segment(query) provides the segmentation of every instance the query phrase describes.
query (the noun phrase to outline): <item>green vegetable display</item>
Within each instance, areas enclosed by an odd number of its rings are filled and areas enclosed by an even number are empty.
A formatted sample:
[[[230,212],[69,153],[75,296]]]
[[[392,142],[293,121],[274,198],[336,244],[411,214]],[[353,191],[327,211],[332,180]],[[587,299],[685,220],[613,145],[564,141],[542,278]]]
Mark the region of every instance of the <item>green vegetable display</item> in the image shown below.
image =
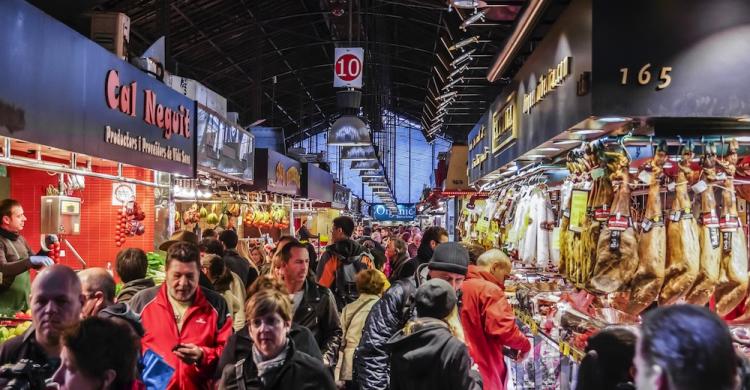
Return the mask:
[[[161,284],[165,279],[165,268],[166,258],[161,254],[157,252],[147,252],[148,267],[146,277],[153,279],[156,285]]]

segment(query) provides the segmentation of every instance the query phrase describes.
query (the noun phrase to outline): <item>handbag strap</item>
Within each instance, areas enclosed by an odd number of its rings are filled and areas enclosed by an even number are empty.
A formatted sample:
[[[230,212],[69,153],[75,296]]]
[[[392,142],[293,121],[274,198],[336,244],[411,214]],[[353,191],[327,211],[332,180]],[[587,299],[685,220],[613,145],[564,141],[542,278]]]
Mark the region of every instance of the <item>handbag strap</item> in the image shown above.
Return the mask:
[[[239,390],[246,390],[246,386],[244,376],[244,364],[246,360],[246,359],[240,359],[235,365],[235,379],[236,379]]]

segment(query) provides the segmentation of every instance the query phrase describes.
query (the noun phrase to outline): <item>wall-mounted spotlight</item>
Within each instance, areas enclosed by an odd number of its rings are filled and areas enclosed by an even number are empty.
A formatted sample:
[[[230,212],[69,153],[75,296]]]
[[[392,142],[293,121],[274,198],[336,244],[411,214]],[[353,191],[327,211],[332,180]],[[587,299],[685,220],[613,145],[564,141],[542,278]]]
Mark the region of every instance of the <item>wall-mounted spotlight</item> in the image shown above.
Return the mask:
[[[445,85],[442,89],[445,90],[447,90],[451,88],[457,84],[458,83],[463,82],[463,77],[459,77]]]
[[[476,43],[479,41],[479,35],[478,35],[471,37],[458,42],[454,44],[447,49],[450,51],[454,51],[460,49],[461,49],[466,46],[471,44]]]
[[[482,10],[482,11],[475,12],[472,16],[468,18],[461,24],[459,28],[463,31],[466,31],[466,28],[471,25],[481,20],[482,22],[486,19],[485,18],[487,12],[486,10]]]
[[[469,64],[464,64],[464,65],[460,67],[449,74],[448,79],[452,80],[461,74],[468,69]]]
[[[446,101],[445,100],[455,96],[457,93],[456,91],[452,91],[443,94],[438,97],[439,101],[440,100]]]
[[[464,62],[472,59],[472,54],[477,50],[475,49],[471,49],[457,58],[450,63],[453,68],[457,68],[458,66]]]

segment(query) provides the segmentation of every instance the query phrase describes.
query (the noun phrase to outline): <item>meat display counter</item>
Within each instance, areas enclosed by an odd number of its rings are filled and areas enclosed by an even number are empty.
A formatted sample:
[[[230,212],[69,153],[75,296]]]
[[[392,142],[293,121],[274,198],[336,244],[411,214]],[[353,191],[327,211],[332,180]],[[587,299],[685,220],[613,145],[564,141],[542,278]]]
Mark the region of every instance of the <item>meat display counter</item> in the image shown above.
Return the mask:
[[[589,337],[603,328],[615,326],[637,326],[638,318],[610,307],[603,307],[611,302],[599,300],[594,296],[583,290],[577,290],[558,275],[531,269],[521,269],[514,272],[514,281],[509,281],[506,292],[513,307],[519,327],[527,335],[532,346],[532,350],[524,360],[517,362],[508,360],[510,381],[515,389],[523,390],[574,389],[578,366],[584,356],[585,347]]]

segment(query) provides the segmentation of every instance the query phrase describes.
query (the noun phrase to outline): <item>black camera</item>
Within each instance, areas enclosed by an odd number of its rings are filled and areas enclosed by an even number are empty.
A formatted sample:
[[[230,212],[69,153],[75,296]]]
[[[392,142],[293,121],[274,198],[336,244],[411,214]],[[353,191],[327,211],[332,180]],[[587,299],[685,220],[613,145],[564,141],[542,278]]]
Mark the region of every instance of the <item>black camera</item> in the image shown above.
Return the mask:
[[[13,364],[7,364],[0,367],[0,389],[7,390],[43,390],[46,388],[45,379],[48,375],[49,369],[25,358],[18,362]]]

